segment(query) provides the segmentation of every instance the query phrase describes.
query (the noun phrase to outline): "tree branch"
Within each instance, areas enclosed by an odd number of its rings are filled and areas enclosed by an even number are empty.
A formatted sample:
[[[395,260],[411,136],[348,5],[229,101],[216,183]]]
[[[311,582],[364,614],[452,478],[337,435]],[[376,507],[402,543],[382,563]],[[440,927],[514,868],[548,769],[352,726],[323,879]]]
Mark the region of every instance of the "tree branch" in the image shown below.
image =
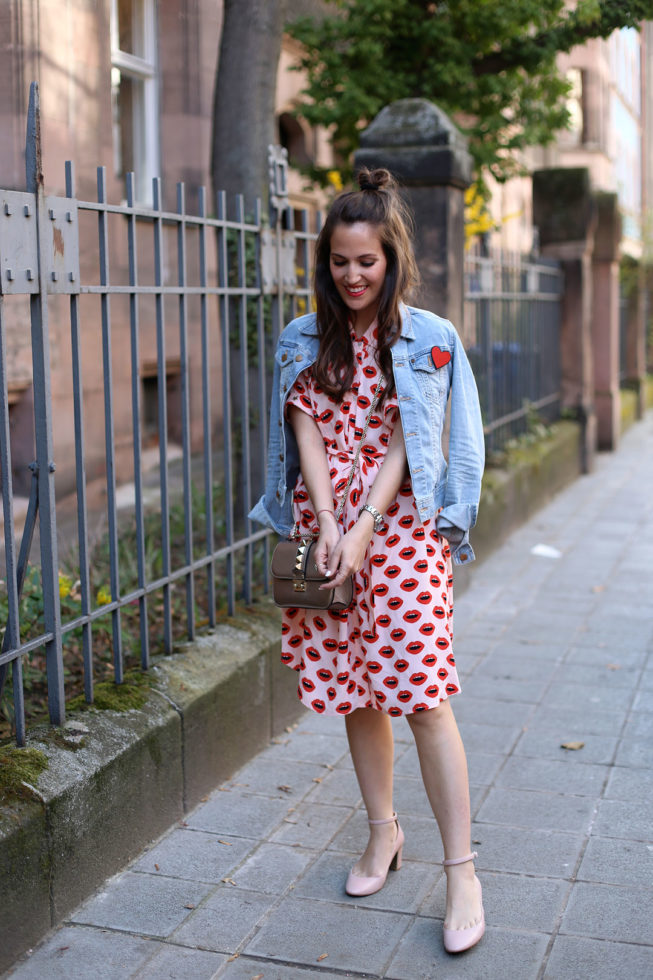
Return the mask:
[[[628,5],[628,10],[624,11],[624,3],[619,0],[603,0],[600,6],[600,13],[591,20],[580,19],[576,11],[572,12],[564,23],[533,36],[521,39],[500,50],[474,60],[472,67],[476,77],[522,67],[533,70],[548,54],[570,51],[574,47],[596,37],[608,37],[615,29],[625,27],[640,27],[641,21],[653,17],[653,0],[633,0]]]

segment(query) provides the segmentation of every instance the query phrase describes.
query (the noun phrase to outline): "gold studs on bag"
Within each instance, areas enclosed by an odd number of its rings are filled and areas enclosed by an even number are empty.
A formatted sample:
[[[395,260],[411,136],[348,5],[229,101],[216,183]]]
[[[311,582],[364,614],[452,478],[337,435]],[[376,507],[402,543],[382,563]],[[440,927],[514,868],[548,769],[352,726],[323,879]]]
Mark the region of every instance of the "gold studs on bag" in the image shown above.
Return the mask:
[[[307,541],[302,541],[298,546],[296,554],[293,581],[293,587],[295,592],[305,592],[304,566]]]

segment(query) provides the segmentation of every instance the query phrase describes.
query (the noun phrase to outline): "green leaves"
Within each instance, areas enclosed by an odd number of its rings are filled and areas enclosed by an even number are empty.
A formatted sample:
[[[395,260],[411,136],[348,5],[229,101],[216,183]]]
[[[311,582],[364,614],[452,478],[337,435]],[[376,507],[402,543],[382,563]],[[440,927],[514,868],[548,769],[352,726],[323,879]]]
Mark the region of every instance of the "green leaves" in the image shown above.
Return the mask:
[[[305,53],[299,67],[306,72],[308,80],[299,112],[312,124],[331,128],[335,148],[347,159],[357,146],[360,132],[385,104],[406,97],[426,97],[452,115],[468,137],[477,172],[487,169],[501,181],[518,171],[518,151],[529,145],[548,143],[569,120],[565,102],[570,88],[556,68],[556,54],[594,37],[607,37],[616,27],[636,26],[644,19],[653,17],[653,0],[579,0],[572,10],[561,0],[458,0],[454,3],[419,0],[330,0],[333,14],[322,19],[304,18],[287,27],[290,34],[303,43]]]

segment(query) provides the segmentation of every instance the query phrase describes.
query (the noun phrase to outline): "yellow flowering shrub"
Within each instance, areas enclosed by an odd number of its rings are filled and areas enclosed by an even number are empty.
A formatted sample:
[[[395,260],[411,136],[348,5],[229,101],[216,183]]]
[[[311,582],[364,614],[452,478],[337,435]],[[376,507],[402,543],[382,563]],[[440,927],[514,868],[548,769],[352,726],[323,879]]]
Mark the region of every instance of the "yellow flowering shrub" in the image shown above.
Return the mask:
[[[112,597],[110,591],[107,586],[102,586],[97,592],[96,597],[96,601],[98,605],[106,605],[112,602]]]
[[[326,176],[328,182],[334,189],[338,193],[343,190],[343,183],[341,173],[337,170],[333,169],[328,171]]]

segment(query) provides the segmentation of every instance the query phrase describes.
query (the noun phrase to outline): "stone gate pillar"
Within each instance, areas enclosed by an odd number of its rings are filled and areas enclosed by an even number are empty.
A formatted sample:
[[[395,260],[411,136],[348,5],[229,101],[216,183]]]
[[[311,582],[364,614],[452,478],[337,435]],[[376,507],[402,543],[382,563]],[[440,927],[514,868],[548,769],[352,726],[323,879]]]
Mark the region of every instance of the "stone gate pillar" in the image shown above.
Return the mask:
[[[598,216],[592,265],[593,279],[593,310],[591,324],[594,378],[594,401],[597,421],[598,448],[613,450],[617,448],[621,424],[620,414],[619,283],[619,248],[622,231],[622,226],[616,193],[599,193],[595,195]]]
[[[627,386],[636,392],[637,397],[636,410],[638,419],[642,419],[646,411],[646,381],[647,375],[646,352],[646,294],[645,269],[640,261],[637,265],[638,288],[633,291],[627,302],[625,358],[625,376],[624,380]]]
[[[589,171],[585,168],[553,168],[533,172],[533,221],[538,228],[542,255],[560,260],[564,276],[560,336],[562,407],[574,409],[582,425],[581,468],[583,472],[591,471],[597,442],[596,419],[594,408],[594,373],[591,326],[593,310],[592,256],[597,218],[596,203],[591,191]]]
[[[463,333],[464,271],[464,190],[471,184],[471,161],[464,138],[444,112],[428,100],[417,98],[400,100],[385,107],[361,135],[361,146],[355,155],[355,167],[387,167],[403,186],[406,199],[415,217],[415,247],[422,280],[418,303],[451,321]]]

